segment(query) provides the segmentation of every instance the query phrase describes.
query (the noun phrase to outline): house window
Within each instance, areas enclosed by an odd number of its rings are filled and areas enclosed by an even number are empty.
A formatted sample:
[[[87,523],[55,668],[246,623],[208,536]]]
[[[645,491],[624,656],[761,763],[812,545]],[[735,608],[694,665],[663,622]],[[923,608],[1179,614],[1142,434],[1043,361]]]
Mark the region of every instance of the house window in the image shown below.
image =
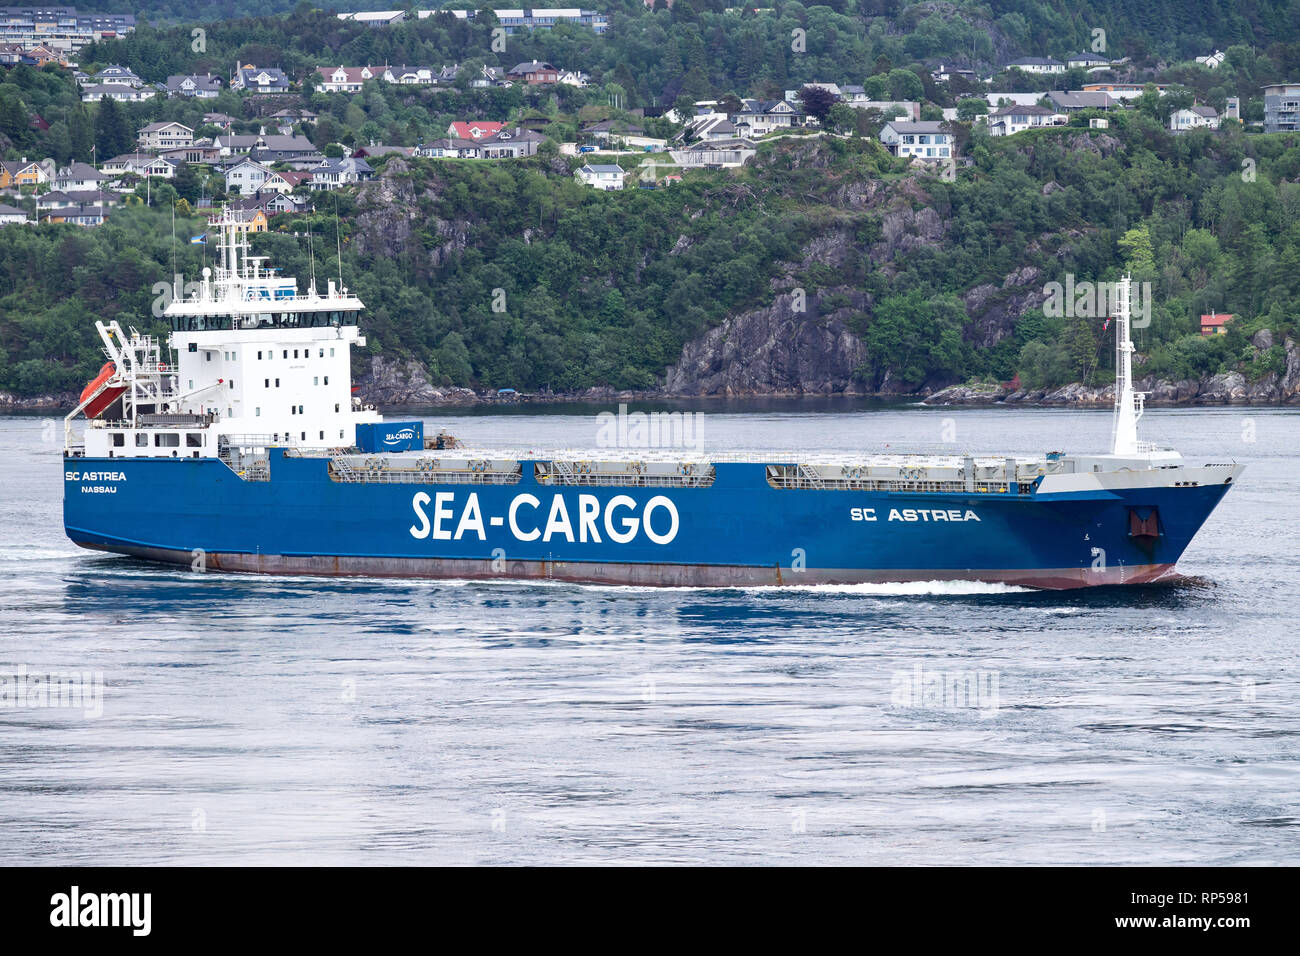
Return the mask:
[[[322,347],[319,351],[319,353],[318,357],[324,357],[324,350]]]
[[[335,413],[339,413],[340,409],[340,405],[339,403],[335,403]]]
[[[287,349],[283,351],[283,358],[287,359],[288,357],[288,353]]]
[[[329,384],[329,378],[328,376],[324,376],[324,383],[327,387]]]
[[[270,378],[264,379],[264,387],[269,389],[270,385],[270,379],[268,379]]]
[[[263,353],[260,349],[257,354],[257,356],[258,360],[262,360],[263,354]]]
[[[320,384],[319,380],[319,376],[314,376],[313,379],[313,386],[318,385]]]
[[[334,348],[330,348],[329,350],[329,354],[331,358],[334,357],[335,352]]]
[[[193,390],[194,386],[194,381],[189,379],[188,384],[188,389]]]
[[[291,415],[297,414],[296,413],[296,406],[291,405]]]
[[[280,379],[276,377],[275,382],[275,387],[278,388],[280,387]]]
[[[255,417],[260,417],[260,407],[255,407]]]
[[[305,431],[303,432],[301,432],[301,439],[305,441]]]
[[[293,355],[294,353],[294,357],[296,360],[299,356],[299,350],[295,349]]]
[[[321,439],[322,441],[324,437],[324,433],[322,429],[319,434],[320,441]]]
[[[299,405],[297,406],[298,410],[298,414],[304,414],[304,407],[303,405]]]
[[[235,383],[233,379],[232,378],[229,382],[229,387],[232,391],[235,387]]]

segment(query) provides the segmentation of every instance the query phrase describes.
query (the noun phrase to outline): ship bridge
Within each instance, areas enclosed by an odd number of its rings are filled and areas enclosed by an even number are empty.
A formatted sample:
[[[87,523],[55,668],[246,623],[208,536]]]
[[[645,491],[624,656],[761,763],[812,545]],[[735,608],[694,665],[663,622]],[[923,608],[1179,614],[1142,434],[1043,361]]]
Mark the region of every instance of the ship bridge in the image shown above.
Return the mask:
[[[252,255],[247,232],[225,211],[209,221],[219,238],[215,261],[202,269],[201,279],[177,286],[162,314],[171,323],[167,356],[158,342],[132,328],[127,333],[116,323],[96,323],[109,360],[68,420],[69,448],[73,447],[70,421],[83,410],[89,419],[83,453],[108,457],[215,457],[238,436],[258,435],[258,441],[308,449],[345,448],[354,444],[356,424],[380,420],[378,413],[351,395],[351,348],[367,344],[357,325],[363,302],[336,279],[327,280],[323,293],[312,276],[304,293],[295,280],[266,265],[267,257]]]

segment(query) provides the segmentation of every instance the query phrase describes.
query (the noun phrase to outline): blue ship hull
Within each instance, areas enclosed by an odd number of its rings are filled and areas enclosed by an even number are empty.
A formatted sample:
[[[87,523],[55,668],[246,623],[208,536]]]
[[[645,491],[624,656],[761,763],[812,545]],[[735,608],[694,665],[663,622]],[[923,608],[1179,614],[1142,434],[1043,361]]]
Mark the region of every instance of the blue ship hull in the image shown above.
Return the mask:
[[[350,483],[332,480],[326,458],[286,456],[277,448],[271,456],[269,481],[244,481],[218,459],[65,458],[64,516],[67,535],[83,547],[179,563],[198,569],[270,573],[475,578],[544,578],[597,583],[696,586],[783,585],[961,579],[1055,588],[1153,581],[1171,575],[1176,562],[1230,484],[1065,493],[954,494],[775,488],[767,483],[763,464],[719,462],[710,487],[560,487],[539,483],[528,460],[516,484]],[[1158,533],[1134,533],[1134,515],[1143,518],[1158,512]]]

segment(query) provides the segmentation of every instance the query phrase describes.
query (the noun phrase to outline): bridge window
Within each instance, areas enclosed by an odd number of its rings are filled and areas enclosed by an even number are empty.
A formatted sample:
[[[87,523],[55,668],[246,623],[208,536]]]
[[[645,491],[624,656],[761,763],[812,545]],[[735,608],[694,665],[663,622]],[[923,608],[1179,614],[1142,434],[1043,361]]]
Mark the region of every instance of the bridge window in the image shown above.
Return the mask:
[[[124,447],[125,443],[125,433],[116,432],[111,434],[112,444],[115,447]]]
[[[197,448],[202,447],[202,443],[203,433],[186,433],[186,448]]]
[[[179,447],[180,441],[180,437],[178,433],[172,432],[163,432],[155,434],[155,447]]]
[[[135,443],[136,447],[148,447],[148,434],[141,432],[135,434]]]

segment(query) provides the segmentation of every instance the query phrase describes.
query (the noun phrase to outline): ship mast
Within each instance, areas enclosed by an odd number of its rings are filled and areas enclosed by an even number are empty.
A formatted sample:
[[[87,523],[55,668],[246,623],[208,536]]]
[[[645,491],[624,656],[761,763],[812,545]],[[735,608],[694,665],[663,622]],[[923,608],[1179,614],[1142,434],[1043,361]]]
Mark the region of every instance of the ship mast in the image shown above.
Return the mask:
[[[1134,390],[1132,379],[1132,355],[1135,350],[1130,336],[1131,324],[1131,275],[1126,272],[1117,284],[1116,345],[1116,371],[1112,453],[1116,455],[1134,455],[1139,453],[1140,446],[1137,437],[1137,423],[1143,412],[1145,394]]]

